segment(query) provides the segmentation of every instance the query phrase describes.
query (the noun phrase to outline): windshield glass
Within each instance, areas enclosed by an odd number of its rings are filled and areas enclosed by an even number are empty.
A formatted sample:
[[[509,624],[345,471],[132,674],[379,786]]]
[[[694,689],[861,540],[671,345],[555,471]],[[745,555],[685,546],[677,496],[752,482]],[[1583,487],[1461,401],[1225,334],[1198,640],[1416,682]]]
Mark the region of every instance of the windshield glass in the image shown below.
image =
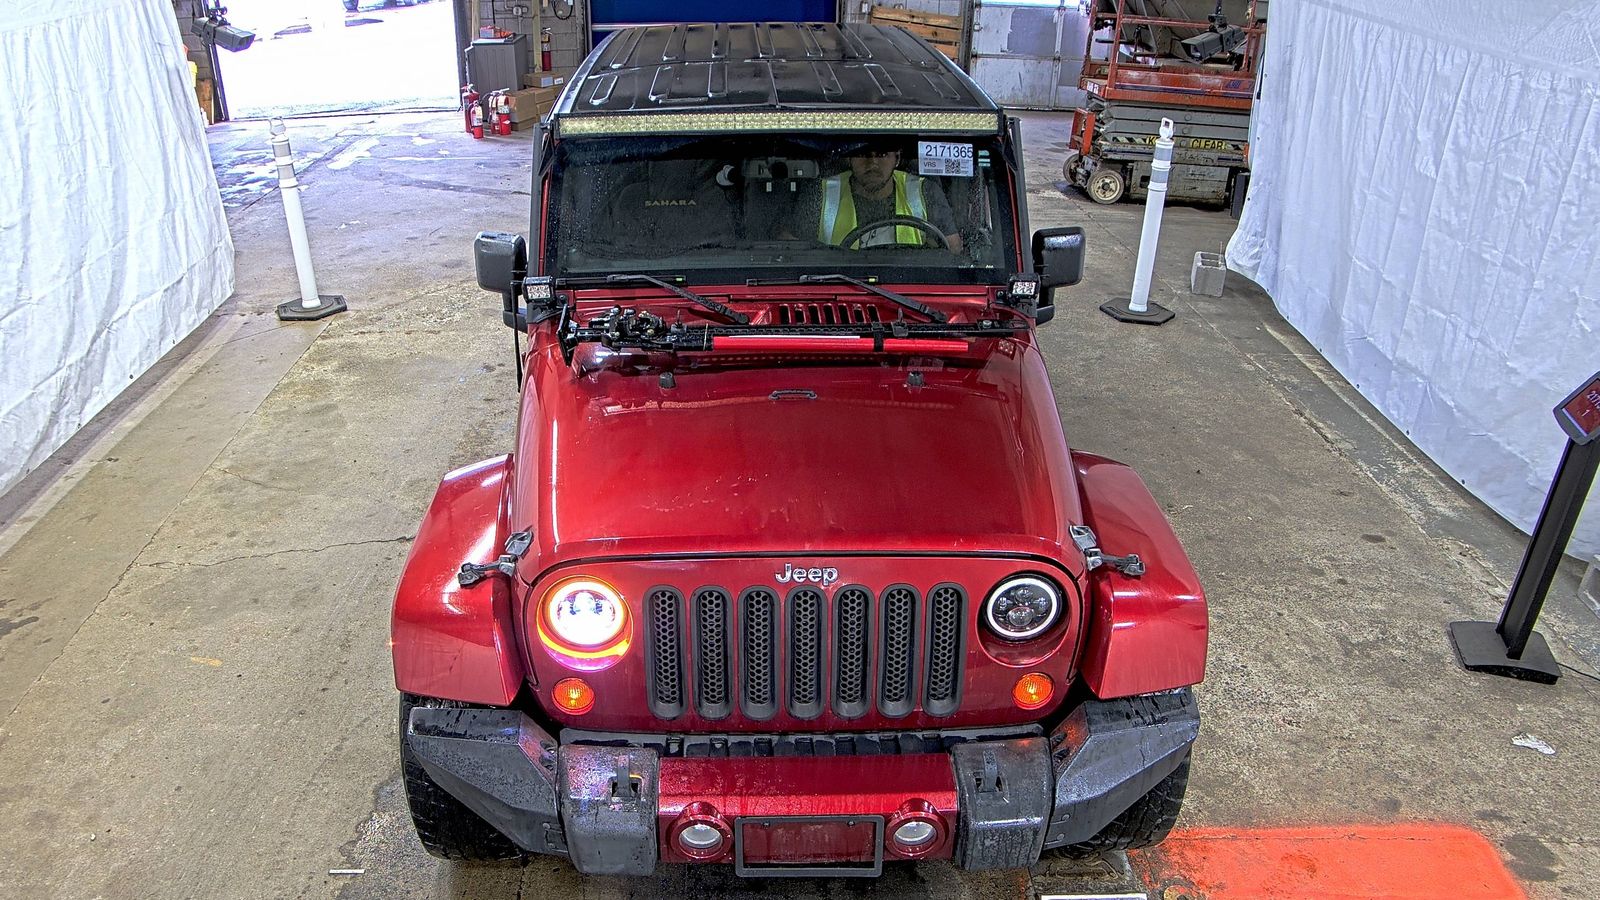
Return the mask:
[[[885,281],[936,283],[995,283],[1003,281],[1014,252],[1009,183],[995,138],[919,138],[915,136],[741,135],[567,140],[559,142],[546,236],[550,275],[576,276],[626,272],[668,273],[699,282],[791,277],[819,271],[876,276]]]

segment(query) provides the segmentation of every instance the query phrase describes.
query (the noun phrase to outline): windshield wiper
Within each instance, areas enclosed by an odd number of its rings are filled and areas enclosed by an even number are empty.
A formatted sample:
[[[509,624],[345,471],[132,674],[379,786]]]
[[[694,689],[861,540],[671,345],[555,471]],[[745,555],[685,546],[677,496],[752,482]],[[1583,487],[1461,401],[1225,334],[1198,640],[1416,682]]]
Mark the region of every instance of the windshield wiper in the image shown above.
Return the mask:
[[[902,307],[916,312],[934,322],[943,323],[948,320],[947,315],[921,302],[870,282],[840,273],[802,275],[792,281],[784,280],[760,280],[752,279],[746,282],[748,286],[797,283],[802,284],[843,283],[855,286],[884,298]]]
[[[642,273],[619,273],[604,276],[590,277],[566,277],[558,280],[558,286],[596,284],[648,283],[659,287],[714,313],[735,324],[744,325],[749,323],[749,317],[721,303],[702,296],[656,276]]]

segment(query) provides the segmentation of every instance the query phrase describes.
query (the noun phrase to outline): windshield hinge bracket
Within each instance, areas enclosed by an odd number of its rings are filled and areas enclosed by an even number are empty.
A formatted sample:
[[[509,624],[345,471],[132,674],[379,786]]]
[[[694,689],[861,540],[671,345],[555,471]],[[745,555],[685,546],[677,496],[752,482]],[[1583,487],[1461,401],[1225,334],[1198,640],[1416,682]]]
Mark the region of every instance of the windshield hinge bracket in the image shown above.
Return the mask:
[[[501,574],[509,577],[514,575],[517,561],[528,551],[532,541],[532,532],[527,530],[514,533],[507,540],[504,546],[504,552],[495,562],[483,564],[467,562],[462,564],[457,576],[458,583],[463,587],[469,587],[494,574]]]
[[[1069,527],[1069,532],[1074,542],[1085,558],[1087,570],[1092,571],[1104,565],[1108,565],[1125,575],[1131,577],[1139,577],[1145,574],[1146,566],[1137,554],[1129,554],[1125,556],[1117,556],[1104,553],[1098,545],[1097,537],[1088,525],[1074,525]]]

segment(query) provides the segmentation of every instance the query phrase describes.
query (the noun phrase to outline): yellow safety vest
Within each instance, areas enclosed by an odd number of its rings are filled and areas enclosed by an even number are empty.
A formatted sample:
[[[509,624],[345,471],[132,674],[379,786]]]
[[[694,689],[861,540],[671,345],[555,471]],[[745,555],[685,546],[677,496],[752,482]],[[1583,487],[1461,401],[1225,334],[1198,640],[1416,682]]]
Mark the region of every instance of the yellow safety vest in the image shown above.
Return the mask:
[[[822,213],[819,223],[819,240],[836,246],[858,224],[853,198],[849,183],[852,173],[848,171],[825,180]],[[921,177],[897,170],[894,174],[895,186],[895,215],[907,215],[926,220],[927,214],[923,193],[923,183]],[[896,227],[896,240],[898,244],[917,246],[922,244],[927,235],[918,228],[903,225]]]

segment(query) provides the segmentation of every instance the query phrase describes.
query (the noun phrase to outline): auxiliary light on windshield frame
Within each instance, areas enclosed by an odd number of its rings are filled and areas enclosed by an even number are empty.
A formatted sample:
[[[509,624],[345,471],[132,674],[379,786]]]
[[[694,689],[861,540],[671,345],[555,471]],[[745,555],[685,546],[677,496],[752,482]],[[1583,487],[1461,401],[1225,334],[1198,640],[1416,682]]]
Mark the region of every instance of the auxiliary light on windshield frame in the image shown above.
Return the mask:
[[[597,136],[771,132],[821,132],[833,134],[844,132],[995,135],[1001,132],[1001,119],[997,113],[977,112],[773,110],[744,112],[723,111],[573,115],[555,117],[560,136]]]
[[[522,282],[526,298],[530,301],[543,303],[550,301],[553,297],[553,283],[554,279],[550,276],[526,276]]]

